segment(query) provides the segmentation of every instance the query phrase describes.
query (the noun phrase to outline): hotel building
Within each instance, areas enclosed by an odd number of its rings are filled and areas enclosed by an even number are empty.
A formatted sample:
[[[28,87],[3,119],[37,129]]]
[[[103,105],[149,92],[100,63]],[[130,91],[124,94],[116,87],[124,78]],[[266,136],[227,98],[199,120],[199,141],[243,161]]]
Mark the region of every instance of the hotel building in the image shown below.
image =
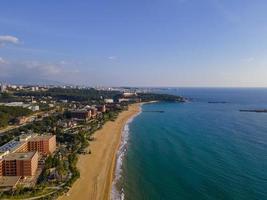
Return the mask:
[[[22,135],[19,141],[13,140],[0,147],[0,176],[23,176],[20,174],[24,174],[26,176],[31,176],[35,170],[35,164],[36,166],[35,160],[38,164],[38,153],[42,155],[46,155],[51,154],[56,150],[56,135]],[[26,170],[32,171],[30,172]]]
[[[74,110],[76,111],[71,111],[70,114],[71,114],[71,118],[78,121],[81,120],[87,121],[87,120],[91,118],[91,110]]]
[[[56,149],[56,136],[54,135],[42,135],[38,136],[32,137],[27,140],[28,150],[29,151],[37,151],[41,154],[45,155],[52,154]]]
[[[0,176],[3,176],[4,172],[3,167],[3,160],[4,159],[0,158]]]
[[[27,176],[31,176],[35,175],[38,165],[38,153],[36,152],[28,152],[24,153],[12,153],[5,156],[2,160],[2,172],[3,176],[23,176],[21,177]]]

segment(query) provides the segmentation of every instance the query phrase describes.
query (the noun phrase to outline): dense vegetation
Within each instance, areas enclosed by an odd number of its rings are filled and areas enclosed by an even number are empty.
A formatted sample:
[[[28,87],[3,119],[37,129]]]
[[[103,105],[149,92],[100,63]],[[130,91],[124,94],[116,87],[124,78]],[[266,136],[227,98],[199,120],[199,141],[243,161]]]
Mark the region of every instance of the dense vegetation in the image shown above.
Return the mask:
[[[162,101],[179,102],[183,102],[186,100],[183,97],[174,95],[164,94],[148,93],[138,93],[138,97],[144,102],[155,101]]]
[[[18,101],[22,101],[22,98],[18,97],[6,92],[2,93],[0,93],[0,102],[7,102]]]
[[[18,117],[23,116],[27,116],[31,114],[32,112],[32,111],[26,108],[18,107],[2,106],[1,104],[0,109],[0,128],[5,127],[9,124],[8,123]]]
[[[36,96],[34,97],[50,96],[54,98],[59,100],[80,101],[94,102],[101,103],[102,100],[106,98],[111,98],[115,100],[119,98],[123,98],[121,92],[117,91],[105,91],[93,89],[94,88],[88,89],[70,89],[56,88],[52,88],[47,91],[36,91],[34,92],[30,91],[18,92],[14,93],[15,95],[20,96]],[[142,99],[142,101],[156,101],[154,100],[161,101],[180,101],[178,102],[184,101],[184,98],[178,96],[166,94],[146,93],[138,93],[138,97]]]
[[[117,91],[101,91],[93,89],[94,88],[88,89],[70,89],[56,88],[52,88],[47,91],[42,91],[30,92],[32,91],[24,92],[16,92],[15,94],[19,96],[34,96],[36,97],[49,96],[53,97],[57,99],[63,99],[71,101],[90,101],[88,102],[96,101],[100,101],[101,99],[108,98],[113,98],[120,93]]]
[[[55,127],[58,120],[61,119],[62,119],[62,115],[58,114],[60,115],[54,116],[49,116],[42,119],[44,120],[40,121],[35,121],[24,126],[5,132],[5,134],[1,134],[0,137],[0,146],[8,142],[18,136],[21,135],[22,132],[26,133],[30,131],[35,133],[39,133],[41,134],[47,132],[54,132],[54,128],[52,127]]]

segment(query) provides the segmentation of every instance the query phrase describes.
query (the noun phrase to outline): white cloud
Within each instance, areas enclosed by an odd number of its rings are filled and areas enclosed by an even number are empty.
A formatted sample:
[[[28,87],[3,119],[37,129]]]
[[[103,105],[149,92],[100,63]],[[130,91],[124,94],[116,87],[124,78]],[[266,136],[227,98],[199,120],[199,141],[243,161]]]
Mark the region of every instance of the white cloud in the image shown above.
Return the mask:
[[[0,35],[0,47],[4,45],[5,44],[11,43],[12,44],[17,44],[19,43],[19,39],[16,37],[8,35]]]
[[[0,80],[7,80],[24,82],[25,83],[33,81],[36,82],[43,80],[49,80],[63,82],[73,82],[73,80],[78,80],[82,73],[74,68],[75,64],[71,65],[64,64],[56,62],[30,61],[6,61],[0,57]]]
[[[59,62],[59,64],[64,65],[68,63],[69,62],[67,62],[63,60]]]
[[[0,64],[7,64],[7,61],[1,57],[0,58]]]
[[[111,60],[117,60],[117,57],[115,56],[109,56],[108,59]]]
[[[81,72],[73,67],[74,65],[75,67],[75,63],[68,63],[67,61],[61,62],[63,61],[57,62],[53,62],[55,63],[49,62],[30,61],[29,61],[21,63],[23,64],[20,65],[24,67],[21,67],[32,72],[38,73],[40,77],[41,76],[48,77],[53,76],[57,77],[58,76],[63,76],[63,77],[68,74],[71,75],[75,74],[73,73],[77,73]]]
[[[256,59],[253,57],[249,57],[245,58],[241,61],[248,63],[250,63],[254,61]]]

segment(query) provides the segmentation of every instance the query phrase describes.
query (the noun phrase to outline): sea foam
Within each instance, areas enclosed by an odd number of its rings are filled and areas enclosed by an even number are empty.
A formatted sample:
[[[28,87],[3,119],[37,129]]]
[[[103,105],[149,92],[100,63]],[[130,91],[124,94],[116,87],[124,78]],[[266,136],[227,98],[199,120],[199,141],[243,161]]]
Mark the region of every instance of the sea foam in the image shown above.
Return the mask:
[[[124,157],[127,151],[127,145],[129,137],[129,131],[130,133],[129,126],[130,124],[134,119],[136,117],[142,112],[142,108],[140,111],[129,119],[128,120],[124,126],[122,131],[121,142],[119,149],[116,156],[116,163],[115,174],[114,179],[112,183],[111,198],[109,199],[114,200],[124,200],[124,196],[125,196],[123,187],[119,188],[117,185],[118,181],[122,178],[122,166]]]

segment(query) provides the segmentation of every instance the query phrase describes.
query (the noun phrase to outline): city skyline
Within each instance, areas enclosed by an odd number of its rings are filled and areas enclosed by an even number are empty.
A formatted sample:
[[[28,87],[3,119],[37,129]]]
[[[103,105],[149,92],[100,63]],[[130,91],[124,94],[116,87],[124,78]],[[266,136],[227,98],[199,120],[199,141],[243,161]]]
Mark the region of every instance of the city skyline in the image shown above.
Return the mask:
[[[57,2],[49,0],[44,5],[34,1],[23,2],[19,1],[6,1],[1,1],[0,27],[0,82],[26,83],[61,83],[82,85],[101,86],[194,87],[267,87],[267,81],[267,41],[266,37],[267,33],[267,4],[264,0],[246,1],[237,0],[233,1],[207,0],[199,1],[195,0],[141,1],[81,1],[77,2],[63,1]]]

